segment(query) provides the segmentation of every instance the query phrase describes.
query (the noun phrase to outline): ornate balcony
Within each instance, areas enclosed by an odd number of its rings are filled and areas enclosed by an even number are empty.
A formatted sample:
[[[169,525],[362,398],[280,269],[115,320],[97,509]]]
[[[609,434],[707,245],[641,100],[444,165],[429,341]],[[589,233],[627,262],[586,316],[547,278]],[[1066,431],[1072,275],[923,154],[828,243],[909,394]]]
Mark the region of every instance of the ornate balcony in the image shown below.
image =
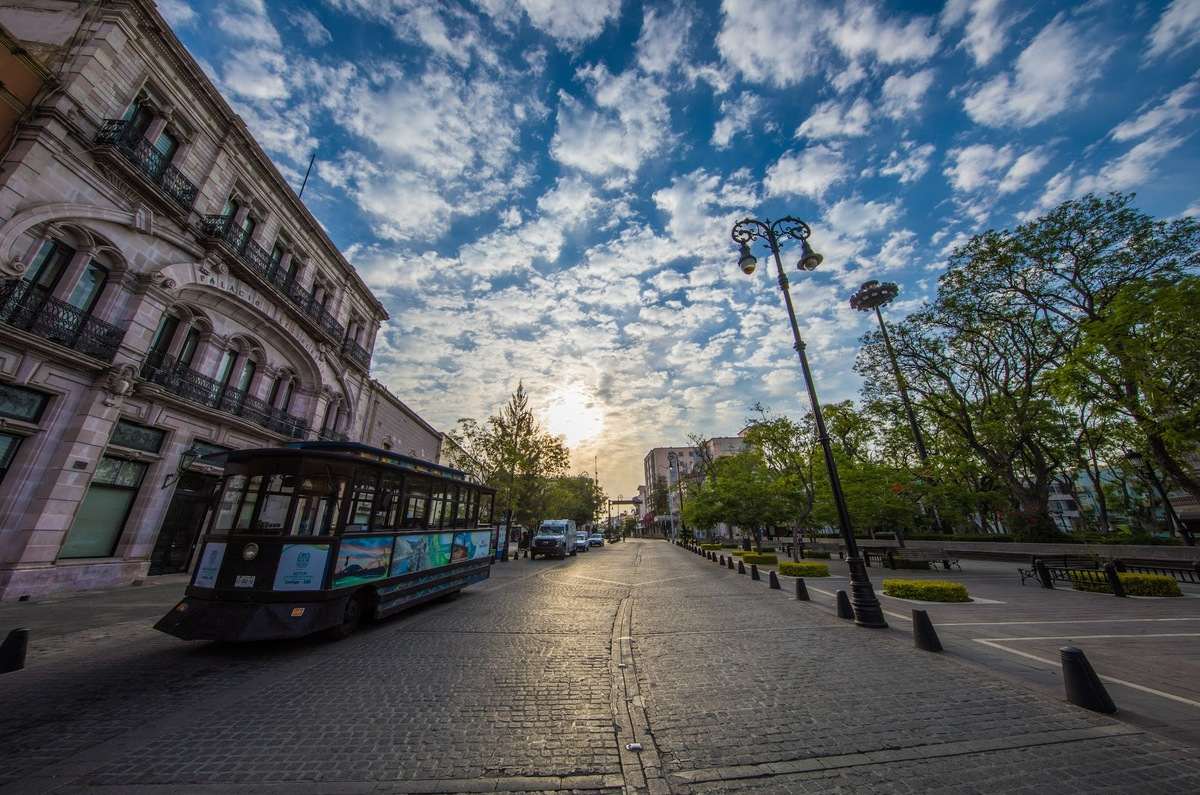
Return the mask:
[[[349,439],[348,435],[344,433],[328,429],[321,431],[318,435],[318,439],[322,441],[343,442],[347,442]]]
[[[359,365],[365,370],[369,370],[371,361],[371,354],[360,345],[351,339],[347,338],[342,345],[342,352],[353,362]]]
[[[301,419],[269,406],[266,402],[237,389],[224,386],[216,380],[195,371],[171,357],[163,355],[150,355],[145,361],[141,370],[141,377],[188,401],[245,418],[271,431],[298,439],[306,439],[309,429],[307,423]]]
[[[232,217],[227,215],[206,215],[201,220],[201,232],[206,236],[220,241],[225,244],[243,266],[276,290],[328,335],[336,339],[341,339],[345,333],[344,327],[319,303],[314,292],[304,290],[297,284],[288,280],[287,275],[272,262],[268,252],[248,237],[246,231],[232,223]]]
[[[112,361],[124,336],[125,330],[96,319],[71,304],[52,297],[48,290],[22,279],[11,279],[0,282],[0,321],[91,357],[107,362]]]
[[[164,193],[186,213],[192,209],[198,192],[198,188],[176,168],[145,138],[131,134],[128,121],[117,119],[106,119],[96,137],[96,144],[113,147],[136,172]]]

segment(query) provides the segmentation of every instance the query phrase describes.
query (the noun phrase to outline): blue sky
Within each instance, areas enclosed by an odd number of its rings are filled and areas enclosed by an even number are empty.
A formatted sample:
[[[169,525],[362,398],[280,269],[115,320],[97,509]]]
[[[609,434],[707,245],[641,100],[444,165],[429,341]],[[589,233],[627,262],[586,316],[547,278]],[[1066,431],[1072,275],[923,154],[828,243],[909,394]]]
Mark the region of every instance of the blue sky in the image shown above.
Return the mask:
[[[633,494],[647,448],[685,442],[688,433],[736,434],[756,400],[787,414],[802,411],[802,387],[777,287],[765,267],[750,279],[739,272],[729,228],[739,217],[796,215],[810,222],[822,268],[792,277],[793,295],[824,401],[856,397],[853,352],[870,319],[849,310],[847,296],[868,277],[897,281],[903,292],[890,314],[898,318],[928,297],[952,247],[983,229],[1005,227],[1085,191],[1136,190],[1140,207],[1161,217],[1199,213],[1200,1],[1063,3],[993,0],[906,3],[751,0],[639,4],[630,0],[325,0],[321,2],[158,0],[159,8],[296,187],[314,150],[318,162],[303,198],[393,315],[376,345],[374,374],[441,429],[463,416],[487,416],[523,378],[550,429],[567,435],[576,469],[598,468],[610,494]]]

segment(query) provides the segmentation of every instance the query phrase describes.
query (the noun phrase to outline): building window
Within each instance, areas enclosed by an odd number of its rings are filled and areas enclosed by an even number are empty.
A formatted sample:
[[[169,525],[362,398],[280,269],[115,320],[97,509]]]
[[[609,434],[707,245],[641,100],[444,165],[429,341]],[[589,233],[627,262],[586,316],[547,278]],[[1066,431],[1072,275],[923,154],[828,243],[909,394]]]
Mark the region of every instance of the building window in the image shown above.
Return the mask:
[[[68,298],[68,302],[86,314],[90,314],[101,294],[108,279],[108,270],[94,261],[90,261],[85,269]]]
[[[270,267],[273,271],[278,266],[286,252],[285,246],[282,240],[277,240],[273,247],[270,256]]]
[[[117,445],[150,453],[159,453],[167,433],[162,430],[142,425],[126,420],[118,420],[110,438],[110,444]]]
[[[0,481],[2,481],[10,466],[24,437],[5,433],[0,433]]]
[[[39,421],[49,400],[49,396],[41,392],[9,384],[0,384],[0,416],[35,423]]]
[[[30,265],[25,278],[31,283],[43,288],[49,292],[53,291],[67,266],[75,253],[74,249],[58,241],[48,240],[42,244]]]
[[[59,555],[59,559],[76,558],[110,557],[114,552],[147,469],[147,464],[105,455],[100,460],[89,488],[77,511],[76,515]]]

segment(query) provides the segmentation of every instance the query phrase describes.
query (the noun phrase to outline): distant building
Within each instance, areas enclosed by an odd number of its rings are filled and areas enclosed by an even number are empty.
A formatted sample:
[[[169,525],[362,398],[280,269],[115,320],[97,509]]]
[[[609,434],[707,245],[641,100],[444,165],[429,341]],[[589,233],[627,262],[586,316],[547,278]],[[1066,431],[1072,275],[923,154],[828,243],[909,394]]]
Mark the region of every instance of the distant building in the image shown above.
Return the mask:
[[[661,500],[657,492],[660,485],[665,485],[668,515],[655,517],[655,522],[660,525],[660,530],[665,533],[678,525],[680,508],[679,482],[680,478],[686,479],[699,471],[705,459],[714,460],[721,457],[740,453],[746,449],[746,441],[740,436],[716,437],[704,441],[703,450],[694,446],[678,447],[660,447],[651,449],[644,458],[644,485],[638,488],[643,501],[643,515],[654,511],[654,505]]]

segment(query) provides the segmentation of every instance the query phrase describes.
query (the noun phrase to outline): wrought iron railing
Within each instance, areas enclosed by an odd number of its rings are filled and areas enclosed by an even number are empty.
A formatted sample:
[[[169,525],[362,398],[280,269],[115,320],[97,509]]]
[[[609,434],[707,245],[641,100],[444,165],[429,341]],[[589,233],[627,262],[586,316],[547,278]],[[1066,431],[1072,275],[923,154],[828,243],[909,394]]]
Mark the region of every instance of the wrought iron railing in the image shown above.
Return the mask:
[[[109,362],[113,359],[124,336],[124,330],[95,318],[71,304],[54,298],[47,289],[22,279],[9,279],[0,283],[0,321],[94,358]]]
[[[141,371],[141,377],[186,400],[242,417],[270,430],[298,439],[306,438],[309,430],[307,423],[299,418],[272,407],[268,403],[241,390],[226,386],[217,380],[199,373],[169,356],[162,354],[151,354],[144,362]]]
[[[322,430],[318,435],[318,439],[323,441],[344,442],[348,441],[349,438],[347,434],[332,430]]]
[[[96,139],[96,143],[114,147],[147,179],[163,191],[185,211],[191,211],[199,189],[170,163],[167,157],[143,137],[136,134],[127,121],[119,119],[105,119]]]
[[[360,345],[352,339],[348,338],[343,341],[342,348],[343,353],[348,356],[351,360],[357,363],[365,369],[369,369],[371,360],[371,354]]]
[[[248,238],[247,231],[232,223],[231,215],[205,215],[201,221],[201,230],[206,236],[220,240],[228,245],[246,268],[279,291],[284,297],[312,320],[330,336],[340,340],[344,335],[345,329],[318,300],[315,291],[307,291],[288,278],[287,274],[272,261],[269,252]]]

